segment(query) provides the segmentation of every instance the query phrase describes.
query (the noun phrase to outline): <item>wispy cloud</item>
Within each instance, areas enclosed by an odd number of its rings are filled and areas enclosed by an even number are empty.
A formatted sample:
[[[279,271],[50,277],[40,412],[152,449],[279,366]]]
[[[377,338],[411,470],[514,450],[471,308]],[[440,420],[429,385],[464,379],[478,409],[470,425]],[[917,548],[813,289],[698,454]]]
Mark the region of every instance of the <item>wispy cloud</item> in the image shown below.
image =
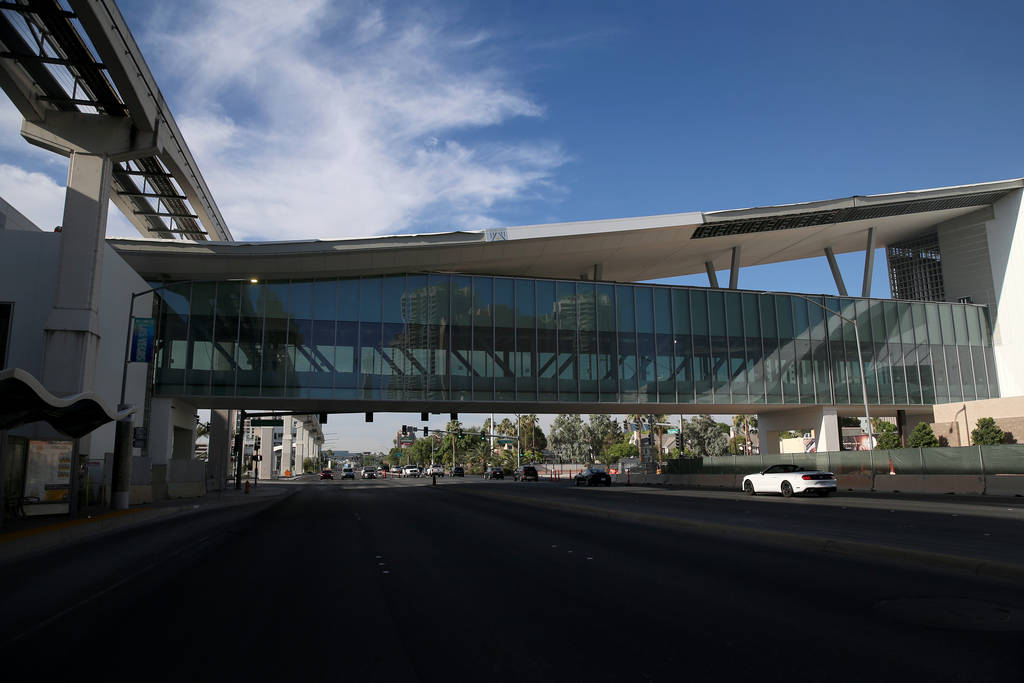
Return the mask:
[[[236,0],[205,5],[163,7],[139,39],[173,106],[179,123],[235,236],[244,239],[327,238],[401,231],[413,226],[474,228],[495,225],[494,209],[501,203],[551,191],[554,170],[568,159],[558,143],[547,140],[499,139],[500,125],[516,117],[543,117],[543,107],[514,85],[511,75],[479,56],[487,35],[459,33],[423,15],[400,15],[356,2]],[[187,22],[190,31],[171,29]]]

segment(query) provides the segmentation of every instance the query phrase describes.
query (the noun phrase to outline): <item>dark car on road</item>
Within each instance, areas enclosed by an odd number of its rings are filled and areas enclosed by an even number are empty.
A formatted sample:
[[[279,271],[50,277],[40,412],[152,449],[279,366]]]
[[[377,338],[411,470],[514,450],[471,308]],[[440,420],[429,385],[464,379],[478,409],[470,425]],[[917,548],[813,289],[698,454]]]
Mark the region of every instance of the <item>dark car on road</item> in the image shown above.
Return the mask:
[[[602,470],[594,468],[588,468],[578,473],[574,478],[574,485],[579,486],[583,485],[590,486],[602,485],[607,486],[611,486],[611,479],[609,474]]]
[[[539,476],[535,467],[530,465],[520,466],[515,472],[514,477],[515,481],[539,481]]]
[[[460,466],[457,466],[452,468],[450,476],[455,477],[464,477],[465,473],[464,468]]]
[[[320,479],[323,480],[328,479],[333,480],[333,474],[331,470],[325,469],[320,472]]]
[[[504,479],[504,474],[502,468],[498,467],[488,467],[483,476],[486,479]]]

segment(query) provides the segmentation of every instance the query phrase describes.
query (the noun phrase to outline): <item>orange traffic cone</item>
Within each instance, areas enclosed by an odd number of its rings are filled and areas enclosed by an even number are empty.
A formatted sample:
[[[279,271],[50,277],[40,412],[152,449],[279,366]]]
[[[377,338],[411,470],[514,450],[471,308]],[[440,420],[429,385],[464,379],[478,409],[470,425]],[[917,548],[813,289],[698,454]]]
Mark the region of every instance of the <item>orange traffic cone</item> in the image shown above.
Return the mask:
[[[889,460],[889,464],[890,466],[889,471],[889,475],[891,476],[895,476],[894,466],[892,458],[890,456]]]

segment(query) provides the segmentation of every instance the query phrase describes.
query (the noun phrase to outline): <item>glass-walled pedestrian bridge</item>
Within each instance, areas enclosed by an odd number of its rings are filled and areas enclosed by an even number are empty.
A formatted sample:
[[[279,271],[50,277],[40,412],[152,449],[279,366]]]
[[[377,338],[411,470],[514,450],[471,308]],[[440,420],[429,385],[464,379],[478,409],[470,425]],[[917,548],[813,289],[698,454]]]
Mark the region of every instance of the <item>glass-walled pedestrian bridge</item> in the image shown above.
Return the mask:
[[[976,305],[816,296],[822,308],[797,296],[717,289],[444,274],[411,274],[395,276],[275,282],[210,281],[168,285],[158,292],[155,394],[194,398],[197,406],[246,407],[316,404],[332,412],[406,410],[500,410],[503,403],[530,412],[641,411],[675,412],[670,406],[754,406],[766,404],[855,405],[863,403],[854,328],[838,316],[857,320],[869,402],[877,406],[908,407],[998,396],[987,309]]]

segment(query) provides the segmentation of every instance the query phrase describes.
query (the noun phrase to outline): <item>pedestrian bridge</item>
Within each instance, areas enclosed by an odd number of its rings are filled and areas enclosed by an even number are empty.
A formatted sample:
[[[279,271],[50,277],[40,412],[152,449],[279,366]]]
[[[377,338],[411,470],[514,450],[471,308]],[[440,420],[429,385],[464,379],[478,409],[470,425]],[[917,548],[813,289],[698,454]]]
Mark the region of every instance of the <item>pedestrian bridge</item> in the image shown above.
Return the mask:
[[[879,411],[998,396],[987,308],[969,304],[823,296],[809,297],[704,288],[434,273],[271,282],[199,281],[164,285],[156,294],[155,395],[186,398],[199,407],[241,408],[284,407],[334,412],[389,411],[473,412],[511,409],[534,412],[760,412],[788,405],[855,407],[863,404],[855,328],[839,316],[857,321],[869,403]]]

